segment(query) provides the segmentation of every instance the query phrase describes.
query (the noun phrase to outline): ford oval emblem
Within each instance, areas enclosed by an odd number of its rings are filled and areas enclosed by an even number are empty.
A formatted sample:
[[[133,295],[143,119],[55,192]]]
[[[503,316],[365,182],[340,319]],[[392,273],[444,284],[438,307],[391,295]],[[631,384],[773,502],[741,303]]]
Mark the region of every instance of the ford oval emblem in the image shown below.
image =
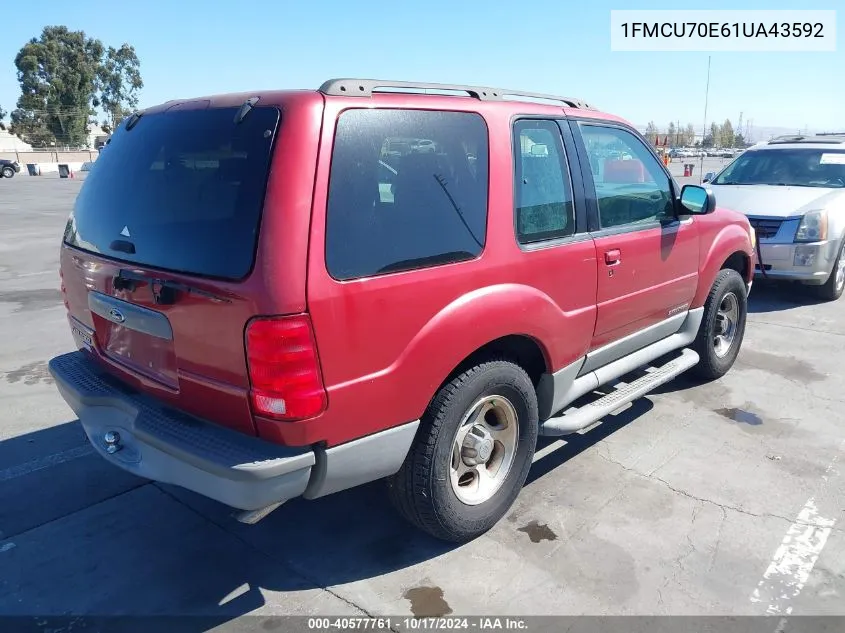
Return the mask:
[[[122,323],[126,320],[124,316],[117,308],[111,308],[108,313],[109,318],[116,323]]]

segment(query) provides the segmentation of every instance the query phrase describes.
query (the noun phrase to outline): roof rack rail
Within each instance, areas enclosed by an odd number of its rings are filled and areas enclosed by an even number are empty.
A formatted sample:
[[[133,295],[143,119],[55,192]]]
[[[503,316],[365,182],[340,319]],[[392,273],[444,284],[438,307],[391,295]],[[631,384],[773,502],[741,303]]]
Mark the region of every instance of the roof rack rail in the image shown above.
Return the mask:
[[[775,137],[769,140],[767,144],[838,144],[845,143],[845,134],[816,134],[812,135],[787,135]]]
[[[453,92],[463,92],[473,98],[483,101],[503,101],[508,96],[559,102],[573,108],[590,109],[596,109],[581,99],[515,90],[475,86],[371,79],[339,78],[327,80],[320,86],[319,91],[324,94],[334,96],[347,96],[370,97],[375,92],[395,92],[423,90],[433,90]]]

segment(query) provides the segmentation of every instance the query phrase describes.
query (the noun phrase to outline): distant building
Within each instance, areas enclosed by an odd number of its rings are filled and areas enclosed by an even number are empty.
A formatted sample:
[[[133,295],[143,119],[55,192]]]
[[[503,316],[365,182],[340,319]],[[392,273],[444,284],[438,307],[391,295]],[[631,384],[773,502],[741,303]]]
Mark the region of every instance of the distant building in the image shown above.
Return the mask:
[[[103,146],[110,135],[105,132],[99,125],[89,125],[88,132],[87,147],[93,149],[98,149]]]
[[[9,133],[8,130],[0,130],[0,152],[16,152],[14,151],[23,152],[30,151],[32,147],[19,138]]]

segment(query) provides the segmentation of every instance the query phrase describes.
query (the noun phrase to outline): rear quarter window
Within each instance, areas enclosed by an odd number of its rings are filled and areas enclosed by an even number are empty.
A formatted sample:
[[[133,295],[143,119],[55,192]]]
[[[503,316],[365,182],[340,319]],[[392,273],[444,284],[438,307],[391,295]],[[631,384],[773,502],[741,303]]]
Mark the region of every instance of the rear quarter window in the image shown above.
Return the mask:
[[[487,218],[488,165],[488,133],[483,117],[474,113],[389,109],[346,110],[338,119],[332,159],[326,222],[326,267],[331,276],[340,281],[469,260],[479,256],[485,245]]]

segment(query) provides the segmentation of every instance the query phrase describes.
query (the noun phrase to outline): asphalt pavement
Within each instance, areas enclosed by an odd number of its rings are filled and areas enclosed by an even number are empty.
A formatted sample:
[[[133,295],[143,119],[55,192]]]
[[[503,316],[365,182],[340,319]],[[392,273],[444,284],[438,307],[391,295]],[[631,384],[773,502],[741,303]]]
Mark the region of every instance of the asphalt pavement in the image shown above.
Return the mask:
[[[48,359],[73,348],[59,291],[58,256],[61,232],[82,180],[47,177],[0,180],[0,545],[0,615],[125,614],[203,614],[226,622],[244,614],[399,615],[480,614],[629,614],[652,615],[845,614],[845,367],[845,301],[820,304],[803,292],[755,283],[744,347],[733,370],[721,380],[703,385],[679,378],[582,435],[542,444],[527,484],[509,515],[488,534],[460,548],[442,544],[411,530],[393,514],[378,483],[312,501],[290,501],[254,527],[236,523],[225,508],[186,491],[137,479],[105,463],[89,449],[80,425],[57,392],[46,368]]]

